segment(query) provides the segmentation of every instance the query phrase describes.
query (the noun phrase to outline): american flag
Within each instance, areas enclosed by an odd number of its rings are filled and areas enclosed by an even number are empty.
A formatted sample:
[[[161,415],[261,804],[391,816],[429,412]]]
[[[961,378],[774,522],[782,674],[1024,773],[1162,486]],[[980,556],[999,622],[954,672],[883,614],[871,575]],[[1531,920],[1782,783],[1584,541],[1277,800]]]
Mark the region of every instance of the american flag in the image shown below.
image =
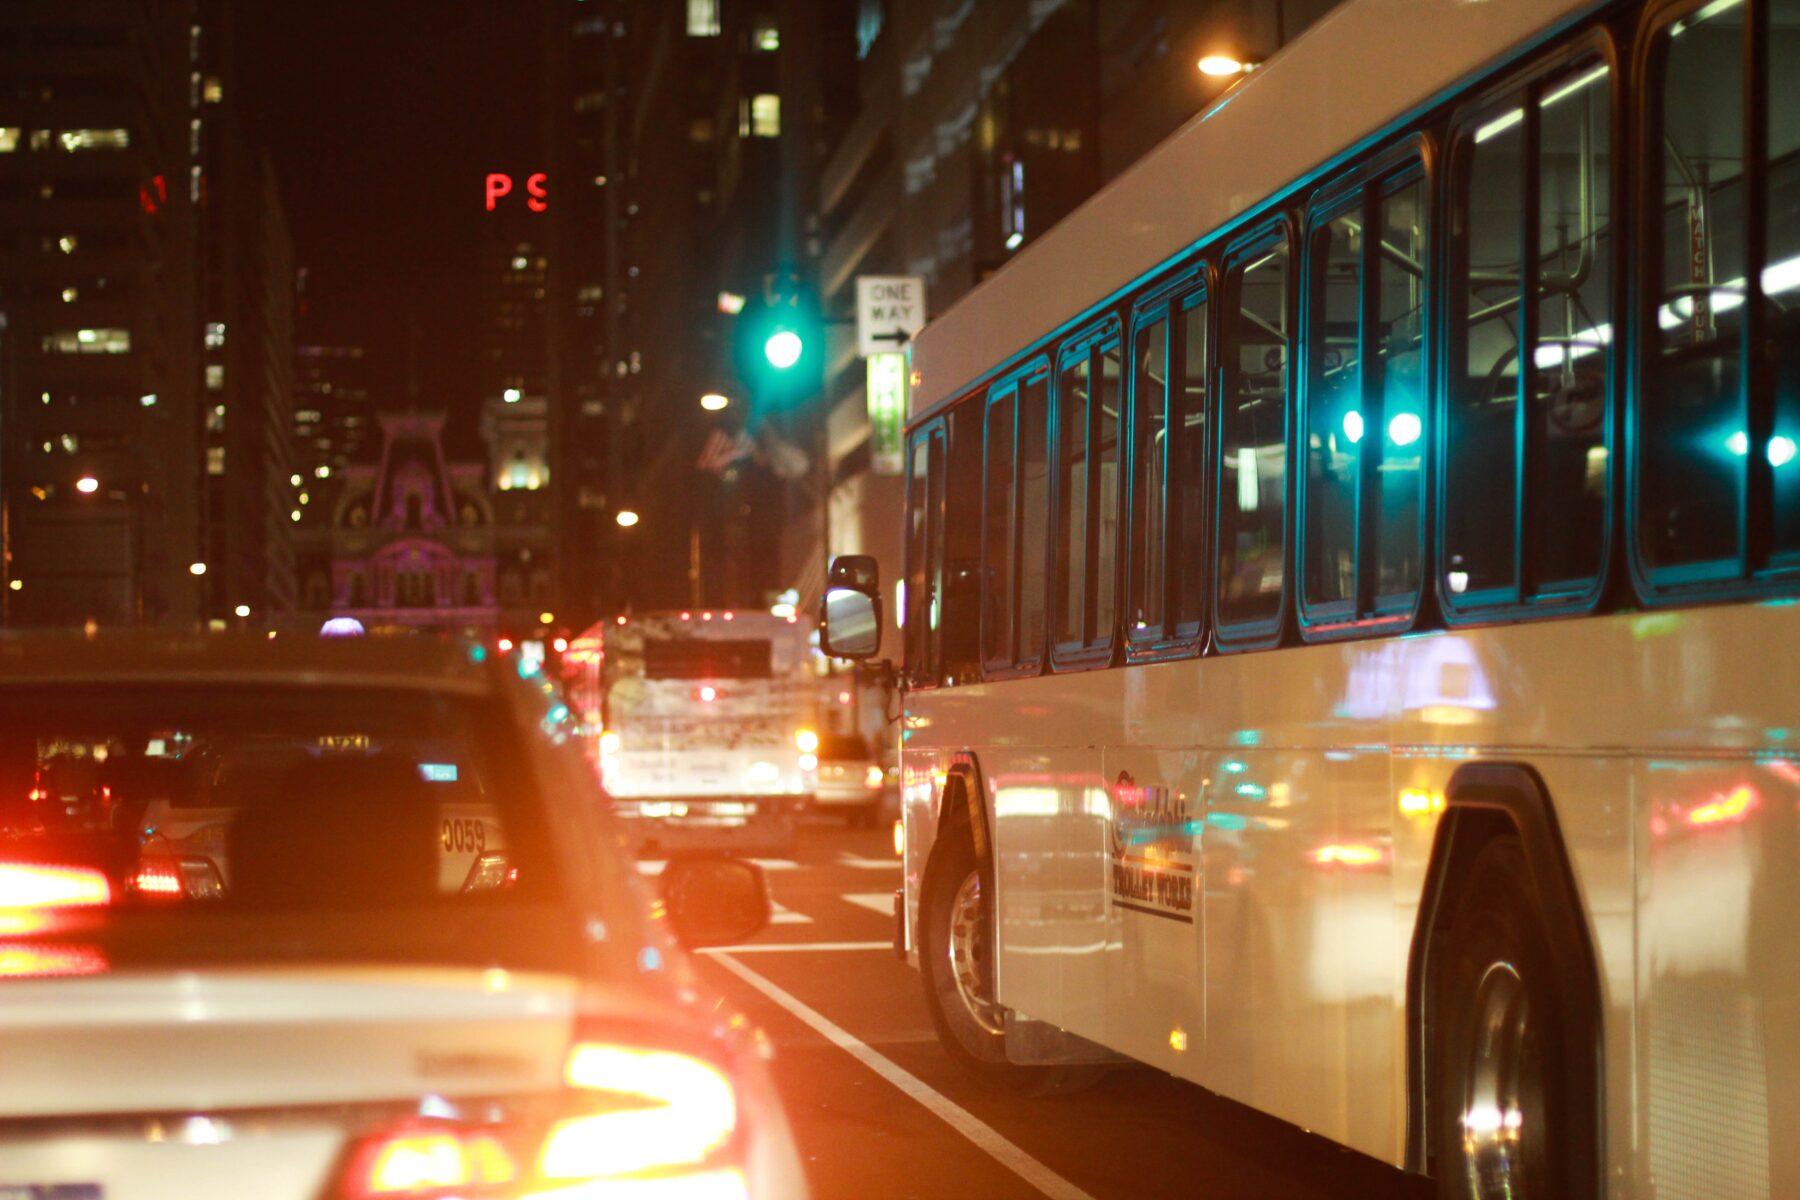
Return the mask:
[[[741,431],[731,434],[715,429],[709,435],[695,464],[698,469],[722,475],[740,462],[754,455],[754,443],[746,432]]]

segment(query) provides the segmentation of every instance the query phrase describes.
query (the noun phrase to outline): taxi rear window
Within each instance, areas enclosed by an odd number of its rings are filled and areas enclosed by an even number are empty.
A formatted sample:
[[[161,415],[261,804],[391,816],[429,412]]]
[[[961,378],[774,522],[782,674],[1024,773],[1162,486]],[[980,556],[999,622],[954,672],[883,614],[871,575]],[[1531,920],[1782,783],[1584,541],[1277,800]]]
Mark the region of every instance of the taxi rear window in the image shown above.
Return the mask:
[[[397,689],[42,685],[0,688],[0,860],[83,865],[106,872],[117,908],[175,913],[208,909],[399,909],[554,887],[548,856],[534,852],[542,822],[502,722],[488,703],[467,697]]]

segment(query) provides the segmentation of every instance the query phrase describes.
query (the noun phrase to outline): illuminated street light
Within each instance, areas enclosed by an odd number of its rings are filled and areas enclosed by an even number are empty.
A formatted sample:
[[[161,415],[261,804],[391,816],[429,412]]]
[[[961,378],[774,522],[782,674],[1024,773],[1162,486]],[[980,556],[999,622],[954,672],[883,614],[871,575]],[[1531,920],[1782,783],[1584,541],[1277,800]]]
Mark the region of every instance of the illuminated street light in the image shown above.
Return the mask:
[[[76,482],[75,486],[77,491],[85,495],[95,494],[99,488],[99,481],[94,476],[82,476]]]
[[[189,569],[190,574],[197,576],[202,576],[206,574],[207,570],[207,564],[203,562],[195,562],[190,564]]]
[[[618,525],[624,528],[629,528],[639,524],[639,514],[630,509],[625,509],[618,512],[615,519]]]
[[[714,412],[723,410],[728,407],[730,402],[728,397],[719,393],[709,393],[702,396],[700,400],[701,407],[705,410]]]
[[[1214,77],[1225,77],[1246,74],[1255,69],[1257,64],[1239,59],[1230,55],[1210,54],[1201,58],[1197,64],[1198,68],[1203,74]]]
[[[234,610],[236,616],[240,618],[248,618],[251,613],[251,609],[249,605],[245,604],[238,604]]]
[[[552,624],[555,619],[554,613],[549,611],[545,611],[540,613],[539,617],[540,623],[547,625]]]

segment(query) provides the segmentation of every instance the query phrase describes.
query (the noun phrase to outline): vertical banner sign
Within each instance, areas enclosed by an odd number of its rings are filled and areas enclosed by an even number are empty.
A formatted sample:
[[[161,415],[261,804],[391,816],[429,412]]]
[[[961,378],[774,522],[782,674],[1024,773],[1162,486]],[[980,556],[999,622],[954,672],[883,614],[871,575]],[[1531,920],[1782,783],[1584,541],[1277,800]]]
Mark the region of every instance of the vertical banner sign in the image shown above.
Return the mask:
[[[867,401],[870,430],[871,469],[875,474],[898,475],[902,473],[904,432],[907,408],[907,355],[901,351],[885,351],[867,357]]]

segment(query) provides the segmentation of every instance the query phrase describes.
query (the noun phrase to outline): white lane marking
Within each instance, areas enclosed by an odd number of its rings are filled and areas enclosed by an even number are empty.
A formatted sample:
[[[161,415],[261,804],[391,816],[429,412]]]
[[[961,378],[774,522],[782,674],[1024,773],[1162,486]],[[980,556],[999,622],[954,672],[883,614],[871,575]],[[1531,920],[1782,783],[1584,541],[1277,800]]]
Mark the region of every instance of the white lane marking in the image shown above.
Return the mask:
[[[754,943],[727,947],[701,948],[698,953],[714,957],[727,954],[820,952],[845,951],[892,951],[892,943],[887,941],[859,942]]]
[[[840,896],[846,902],[866,909],[891,919],[893,914],[893,892],[884,893],[845,893]]]
[[[1093,1200],[1086,1192],[1045,1166],[996,1130],[813,1009],[787,991],[732,958],[741,948],[717,955],[717,961],[733,973],[932,1112],[1005,1167],[1053,1200]]]
[[[772,914],[770,924],[775,925],[801,925],[814,923],[814,918],[803,913],[792,910],[777,902],[772,900]]]
[[[748,861],[754,862],[766,872],[793,871],[799,869],[799,864],[793,860],[753,858]],[[667,860],[651,859],[641,859],[636,862],[636,868],[642,875],[660,875],[667,865]]]
[[[841,865],[857,869],[872,870],[899,870],[902,864],[898,858],[874,858],[846,853],[839,854],[838,862]]]

